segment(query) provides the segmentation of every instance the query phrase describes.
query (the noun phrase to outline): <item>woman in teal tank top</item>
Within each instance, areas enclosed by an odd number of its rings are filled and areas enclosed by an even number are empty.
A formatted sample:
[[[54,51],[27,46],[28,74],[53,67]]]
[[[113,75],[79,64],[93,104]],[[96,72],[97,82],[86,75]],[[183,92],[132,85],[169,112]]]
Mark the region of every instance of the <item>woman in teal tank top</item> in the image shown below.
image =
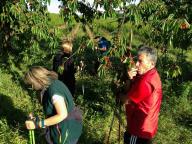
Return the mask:
[[[25,75],[24,79],[26,84],[27,84],[31,85],[33,89],[37,91],[41,90],[41,101],[43,108],[45,116],[45,119],[40,119],[42,120],[37,119],[33,120],[29,120],[25,121],[27,129],[44,128],[46,128],[47,133],[46,136],[46,140],[48,144],[75,144],[80,136],[82,131],[82,118],[81,114],[79,110],[74,104],[72,96],[66,85],[61,82],[62,81],[57,80],[57,75],[55,72],[51,71],[39,66],[35,66],[30,69]]]

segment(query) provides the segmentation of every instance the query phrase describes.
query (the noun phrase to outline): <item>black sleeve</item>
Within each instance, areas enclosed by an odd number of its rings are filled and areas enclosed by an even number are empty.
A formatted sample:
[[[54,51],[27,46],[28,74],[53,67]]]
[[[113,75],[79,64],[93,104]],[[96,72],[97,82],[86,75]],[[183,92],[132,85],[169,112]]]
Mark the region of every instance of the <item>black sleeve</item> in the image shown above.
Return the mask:
[[[76,66],[75,68],[74,59],[72,62],[72,70],[75,75],[76,72]]]
[[[63,62],[62,58],[64,57],[60,54],[56,54],[53,59],[53,69],[52,67],[53,71],[57,72],[58,70],[58,68],[61,64],[62,66],[62,60]]]
[[[69,59],[65,62],[65,70],[71,73],[71,74],[75,74],[76,73],[76,69],[74,63],[74,59],[71,58]]]

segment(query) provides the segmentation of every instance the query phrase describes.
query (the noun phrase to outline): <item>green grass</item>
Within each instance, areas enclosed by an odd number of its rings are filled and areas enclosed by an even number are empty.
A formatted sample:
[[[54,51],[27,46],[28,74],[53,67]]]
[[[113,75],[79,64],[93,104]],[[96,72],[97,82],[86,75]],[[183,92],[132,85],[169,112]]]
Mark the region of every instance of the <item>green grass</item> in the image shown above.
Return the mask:
[[[0,130],[1,128],[0,135],[0,143],[3,144],[9,143],[10,144],[26,144],[27,140],[26,139],[26,134],[27,132],[24,126],[24,122],[26,118],[28,112],[32,110],[32,107],[29,95],[22,88],[19,84],[14,82],[11,75],[9,74],[3,73],[1,70],[0,75],[0,124]]]
[[[51,13],[49,14],[50,20],[50,25],[53,26],[57,26],[64,25],[64,20],[59,14]]]

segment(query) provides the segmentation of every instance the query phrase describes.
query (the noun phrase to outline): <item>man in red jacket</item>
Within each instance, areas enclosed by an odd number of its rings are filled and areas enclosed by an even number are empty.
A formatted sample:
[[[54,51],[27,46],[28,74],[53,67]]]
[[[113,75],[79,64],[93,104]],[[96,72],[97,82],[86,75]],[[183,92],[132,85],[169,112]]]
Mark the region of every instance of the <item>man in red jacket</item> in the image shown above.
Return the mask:
[[[149,47],[143,46],[138,50],[138,60],[137,60],[135,68],[128,70],[128,74],[131,81],[131,83],[130,88],[125,96],[121,95],[121,100],[122,98],[125,103],[126,112],[127,120],[127,130],[124,135],[124,143],[127,144],[151,144],[152,140],[155,135],[157,131],[158,125],[158,120],[159,114],[162,98],[162,92],[161,81],[158,73],[155,67],[157,59],[157,55],[155,50]]]

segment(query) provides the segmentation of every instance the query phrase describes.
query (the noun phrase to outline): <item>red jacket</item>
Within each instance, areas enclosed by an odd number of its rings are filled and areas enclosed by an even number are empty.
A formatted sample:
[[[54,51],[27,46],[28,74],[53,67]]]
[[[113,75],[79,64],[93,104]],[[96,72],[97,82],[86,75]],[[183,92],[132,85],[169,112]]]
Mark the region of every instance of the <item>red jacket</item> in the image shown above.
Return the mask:
[[[126,112],[128,127],[129,133],[139,137],[144,138],[150,139],[154,137],[157,131],[158,123],[158,119],[160,108],[162,97],[162,92],[161,81],[158,73],[155,67],[143,75],[139,76],[136,77],[133,82],[131,86],[131,88],[127,95],[132,102],[126,105]]]

